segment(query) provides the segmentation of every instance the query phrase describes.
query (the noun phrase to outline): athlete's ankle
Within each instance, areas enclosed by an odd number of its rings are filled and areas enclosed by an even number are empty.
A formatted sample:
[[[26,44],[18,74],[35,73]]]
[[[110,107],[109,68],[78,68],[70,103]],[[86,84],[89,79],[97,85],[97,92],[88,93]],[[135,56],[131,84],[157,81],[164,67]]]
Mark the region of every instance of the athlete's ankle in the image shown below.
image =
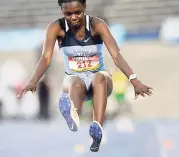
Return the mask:
[[[97,120],[93,120],[93,122],[95,122],[102,127],[103,126],[103,122]]]
[[[95,120],[91,123],[97,123],[102,129],[102,124],[98,121]]]

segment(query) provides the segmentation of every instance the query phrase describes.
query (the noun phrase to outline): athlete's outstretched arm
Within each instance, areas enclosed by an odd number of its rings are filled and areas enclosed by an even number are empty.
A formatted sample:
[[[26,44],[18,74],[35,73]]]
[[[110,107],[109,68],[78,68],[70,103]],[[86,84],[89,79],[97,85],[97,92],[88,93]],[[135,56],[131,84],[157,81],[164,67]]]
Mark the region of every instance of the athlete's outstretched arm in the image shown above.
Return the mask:
[[[56,22],[53,22],[49,24],[47,28],[46,34],[45,41],[43,45],[43,46],[42,54],[39,61],[37,65],[33,75],[32,76],[30,80],[35,83],[37,83],[42,76],[45,72],[49,66],[50,65],[53,52],[55,43],[56,41],[58,28],[56,24],[54,23]]]
[[[57,35],[58,29],[59,31],[59,26],[57,25],[55,21],[53,22],[52,22],[47,26],[46,33],[45,41],[44,41],[42,53],[38,63],[35,69],[33,74],[30,79],[27,85],[19,92],[18,97],[20,97],[28,91],[36,92],[36,85],[41,77],[42,77],[45,72],[48,68],[51,62],[52,54],[53,54],[54,46],[56,41]]]
[[[134,74],[134,73],[132,69],[124,59],[121,54],[118,46],[108,27],[104,21],[100,19],[96,18],[95,17],[93,24],[94,22],[94,27],[96,34],[100,35],[100,36],[104,42],[109,52],[113,59],[116,66],[120,68],[123,73],[124,73],[129,79],[130,75]],[[152,94],[151,90],[152,88],[147,86],[143,84],[136,78],[136,79],[131,80],[131,82],[133,85],[135,89],[135,96],[142,95],[144,98],[145,94],[150,95]]]

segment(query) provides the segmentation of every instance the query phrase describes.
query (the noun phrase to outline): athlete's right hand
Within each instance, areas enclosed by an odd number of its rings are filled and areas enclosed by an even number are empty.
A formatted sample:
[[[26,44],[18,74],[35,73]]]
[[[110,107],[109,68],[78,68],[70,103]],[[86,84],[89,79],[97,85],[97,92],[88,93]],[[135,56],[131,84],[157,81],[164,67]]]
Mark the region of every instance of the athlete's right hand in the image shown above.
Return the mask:
[[[21,98],[26,92],[31,91],[33,94],[36,90],[36,83],[34,83],[30,81],[29,81],[25,87],[21,89],[17,96],[19,98]]]

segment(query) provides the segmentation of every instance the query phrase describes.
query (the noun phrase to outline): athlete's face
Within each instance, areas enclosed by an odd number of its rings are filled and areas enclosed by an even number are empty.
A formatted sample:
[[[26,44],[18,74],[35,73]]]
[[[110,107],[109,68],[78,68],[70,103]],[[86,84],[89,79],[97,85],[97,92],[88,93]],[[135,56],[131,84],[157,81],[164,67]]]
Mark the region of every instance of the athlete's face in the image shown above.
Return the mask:
[[[69,24],[73,27],[74,27],[78,28],[82,23],[84,19],[84,14],[86,7],[87,6],[80,3],[81,2],[73,1],[75,2],[71,2],[62,4],[62,11],[66,20],[68,23]]]

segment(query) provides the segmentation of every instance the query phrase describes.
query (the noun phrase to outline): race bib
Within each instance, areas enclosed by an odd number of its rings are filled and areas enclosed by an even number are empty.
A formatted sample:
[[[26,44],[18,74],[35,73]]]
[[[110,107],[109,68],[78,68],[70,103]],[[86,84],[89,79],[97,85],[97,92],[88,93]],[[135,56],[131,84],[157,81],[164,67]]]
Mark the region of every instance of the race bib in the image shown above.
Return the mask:
[[[99,67],[99,60],[98,56],[93,56],[91,57],[68,57],[69,64],[69,68],[74,71],[77,72],[89,71],[90,70],[92,71],[98,69]]]

